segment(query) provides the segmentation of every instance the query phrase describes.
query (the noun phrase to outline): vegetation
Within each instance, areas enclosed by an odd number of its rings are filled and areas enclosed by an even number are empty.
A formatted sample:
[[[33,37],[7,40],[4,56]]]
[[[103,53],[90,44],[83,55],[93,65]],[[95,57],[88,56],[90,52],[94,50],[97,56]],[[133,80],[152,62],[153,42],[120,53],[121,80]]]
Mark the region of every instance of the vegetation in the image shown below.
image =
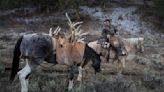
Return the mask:
[[[154,0],[154,2],[156,13],[159,17],[160,21],[161,21],[160,24],[164,26],[164,0]]]
[[[164,17],[164,0],[154,0],[154,1],[156,12],[159,16]]]
[[[9,8],[16,8],[28,6],[36,6],[43,7],[47,6],[60,9],[64,9],[69,7],[73,8],[77,8],[79,4],[80,5],[84,5],[89,4],[86,0],[0,0],[0,8],[4,8],[2,9]]]
[[[76,14],[76,18],[79,19],[80,17],[79,10],[79,6],[84,5],[92,6],[90,5],[94,4],[90,1],[90,2],[86,0],[0,0],[0,9],[6,9],[21,8],[22,11],[25,8],[30,8],[34,7],[38,9],[40,11],[59,11],[67,9],[74,9]],[[96,0],[98,1],[100,0]]]

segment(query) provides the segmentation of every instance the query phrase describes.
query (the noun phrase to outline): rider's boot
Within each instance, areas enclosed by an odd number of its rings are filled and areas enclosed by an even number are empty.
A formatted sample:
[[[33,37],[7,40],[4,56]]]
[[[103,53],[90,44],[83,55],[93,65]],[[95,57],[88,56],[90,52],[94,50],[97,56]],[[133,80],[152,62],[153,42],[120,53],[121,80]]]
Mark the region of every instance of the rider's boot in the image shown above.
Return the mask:
[[[115,47],[116,51],[119,56],[125,56],[126,54],[125,50],[123,48],[119,47]]]

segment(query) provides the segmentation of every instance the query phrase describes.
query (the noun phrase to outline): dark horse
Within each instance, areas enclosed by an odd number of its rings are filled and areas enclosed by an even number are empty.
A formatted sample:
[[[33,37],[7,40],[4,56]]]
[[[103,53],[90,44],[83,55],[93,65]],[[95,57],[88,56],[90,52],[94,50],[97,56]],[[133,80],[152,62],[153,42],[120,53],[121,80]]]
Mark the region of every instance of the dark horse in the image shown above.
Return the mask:
[[[73,51],[79,53],[78,56],[71,59],[68,59],[69,55],[67,51],[63,51],[65,50],[65,47],[61,46],[65,44],[62,44],[64,38],[60,38],[62,37],[56,35],[55,37],[47,34],[30,34],[22,36],[18,39],[16,44],[15,46],[11,73],[10,80],[12,83],[17,73],[19,76],[19,77],[21,84],[21,92],[28,92],[28,82],[29,76],[36,68],[39,65],[44,61],[55,64],[63,64],[69,66],[71,70],[70,71],[70,76],[69,89],[72,89],[73,83],[73,68],[72,70],[73,65],[80,65],[81,68],[83,68],[88,60],[92,60],[92,65],[95,70],[95,72],[99,72],[100,70],[100,61],[101,63],[100,57],[95,51],[86,44],[82,43],[78,43],[81,44]],[[27,63],[26,64],[24,68],[22,68],[19,72],[19,63],[20,59]],[[69,60],[73,60],[73,59],[80,60],[81,61],[71,61]],[[83,52],[78,52],[81,51]]]

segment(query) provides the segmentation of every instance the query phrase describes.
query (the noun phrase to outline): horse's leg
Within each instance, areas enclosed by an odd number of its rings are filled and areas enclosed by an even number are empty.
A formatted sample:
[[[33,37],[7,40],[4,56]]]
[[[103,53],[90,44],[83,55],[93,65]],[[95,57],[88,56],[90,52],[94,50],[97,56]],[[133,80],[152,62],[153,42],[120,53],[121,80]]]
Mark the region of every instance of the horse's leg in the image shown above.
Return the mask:
[[[119,60],[117,59],[114,61],[117,63],[115,63],[117,70],[116,72],[120,71],[119,70]]]
[[[23,69],[18,72],[19,78],[21,82],[21,92],[28,92],[29,78],[30,74],[35,70],[37,66],[41,63],[42,60],[37,60],[39,61],[41,61],[37,63],[36,62],[35,64],[36,60],[33,60],[25,59],[26,63],[26,65]]]
[[[126,57],[123,57],[122,62],[122,66],[124,70],[125,66]]]
[[[122,60],[118,59],[118,73],[121,74],[123,70],[122,66],[123,66]]]
[[[26,77],[31,73],[31,69],[29,65],[28,59],[25,59],[26,63],[26,65],[23,69],[18,72],[19,77],[21,84],[21,92],[28,92],[28,80],[26,80]]]
[[[77,81],[80,81],[81,83],[82,79],[82,72],[83,68],[80,66],[78,68],[79,73],[77,79]]]
[[[126,57],[123,57],[121,60],[121,69],[120,73],[122,73],[125,68],[125,65]]]
[[[116,60],[117,72],[120,72],[120,63],[119,59],[116,59]]]
[[[73,65],[68,68],[70,68],[69,71],[69,82],[68,89],[69,91],[73,89],[73,84],[74,72],[74,68],[73,70],[74,66]]]
[[[106,63],[109,62],[109,51],[105,51],[104,60],[102,61]],[[109,49],[104,49],[107,50]]]
[[[81,83],[82,79],[82,74],[83,68],[89,61],[89,59],[83,59],[82,63],[78,68],[79,73],[77,79],[77,81],[80,81]]]

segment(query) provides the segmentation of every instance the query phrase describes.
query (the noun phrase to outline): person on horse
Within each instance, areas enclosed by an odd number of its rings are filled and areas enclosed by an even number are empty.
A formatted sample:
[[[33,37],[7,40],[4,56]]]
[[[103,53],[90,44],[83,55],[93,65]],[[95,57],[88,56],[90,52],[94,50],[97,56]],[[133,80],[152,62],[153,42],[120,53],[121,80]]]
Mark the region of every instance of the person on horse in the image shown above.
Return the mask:
[[[124,45],[120,38],[116,36],[117,30],[111,23],[111,20],[110,19],[106,19],[104,22],[104,29],[102,31],[101,35],[101,39],[102,39],[104,40],[101,40],[105,42],[100,42],[104,45],[105,44],[106,45],[106,43],[107,43],[111,44],[109,46],[105,46],[106,47],[108,48],[113,47],[114,51],[115,50],[117,54],[117,56],[122,56],[126,55],[125,48],[124,50]]]

